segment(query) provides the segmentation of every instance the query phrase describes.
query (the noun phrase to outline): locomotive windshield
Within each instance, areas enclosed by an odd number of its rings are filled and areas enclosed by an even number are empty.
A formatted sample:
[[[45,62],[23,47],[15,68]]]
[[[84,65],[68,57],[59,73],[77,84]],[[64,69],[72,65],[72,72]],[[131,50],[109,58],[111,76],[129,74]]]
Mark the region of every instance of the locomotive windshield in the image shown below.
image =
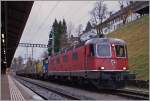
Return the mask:
[[[110,56],[111,52],[110,54],[110,45],[108,44],[100,44],[98,45],[97,46],[97,52],[98,56],[107,57],[105,56]]]
[[[125,57],[125,47],[122,45],[115,45],[116,55],[118,57]]]

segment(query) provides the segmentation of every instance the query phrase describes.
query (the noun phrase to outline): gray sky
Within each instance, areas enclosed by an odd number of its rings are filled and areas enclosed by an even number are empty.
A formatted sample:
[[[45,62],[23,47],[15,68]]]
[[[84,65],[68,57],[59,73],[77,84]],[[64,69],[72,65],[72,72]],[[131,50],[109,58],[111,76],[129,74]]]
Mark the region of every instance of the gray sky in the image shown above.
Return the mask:
[[[81,24],[84,26],[86,26],[86,24],[90,18],[90,14],[89,13],[92,9],[93,8],[96,1],[35,1],[34,3],[30,14],[26,25],[21,38],[20,42],[28,43],[32,43],[47,44],[48,42],[48,38],[51,26],[54,21],[55,17],[58,20],[62,20],[63,18],[66,20],[67,24],[71,22],[74,24],[75,28],[80,24]],[[118,1],[105,1],[106,5],[107,5],[108,11],[112,11],[114,12],[118,10],[119,10],[119,5]],[[25,57],[26,52],[27,54],[26,48],[22,47],[18,47],[15,54],[15,57],[22,56],[24,59]],[[34,58],[39,59],[41,59],[40,58],[42,54],[46,49],[36,48],[34,48]],[[28,49],[28,54],[31,54],[31,48]]]

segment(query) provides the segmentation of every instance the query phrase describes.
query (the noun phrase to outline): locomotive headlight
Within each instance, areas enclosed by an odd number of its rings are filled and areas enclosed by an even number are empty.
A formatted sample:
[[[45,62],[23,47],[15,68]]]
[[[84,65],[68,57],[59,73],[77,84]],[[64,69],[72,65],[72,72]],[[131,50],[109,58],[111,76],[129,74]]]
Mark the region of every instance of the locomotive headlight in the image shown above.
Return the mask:
[[[126,67],[123,67],[123,70],[126,70]]]
[[[101,67],[102,70],[106,68],[102,67]]]

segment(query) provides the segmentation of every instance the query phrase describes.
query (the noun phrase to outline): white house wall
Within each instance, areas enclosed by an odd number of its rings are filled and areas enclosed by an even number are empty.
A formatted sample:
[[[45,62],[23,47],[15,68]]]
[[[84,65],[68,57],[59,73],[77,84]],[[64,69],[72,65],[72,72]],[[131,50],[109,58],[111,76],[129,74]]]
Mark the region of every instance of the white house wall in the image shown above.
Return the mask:
[[[112,32],[119,28],[123,25],[123,20],[121,20],[118,18],[116,19],[112,22],[111,20],[110,25],[110,26],[105,27],[102,29],[104,34],[107,34]],[[137,19],[140,18],[140,14],[134,13],[133,13],[129,16],[128,16],[126,21],[128,21],[125,23],[128,23]]]

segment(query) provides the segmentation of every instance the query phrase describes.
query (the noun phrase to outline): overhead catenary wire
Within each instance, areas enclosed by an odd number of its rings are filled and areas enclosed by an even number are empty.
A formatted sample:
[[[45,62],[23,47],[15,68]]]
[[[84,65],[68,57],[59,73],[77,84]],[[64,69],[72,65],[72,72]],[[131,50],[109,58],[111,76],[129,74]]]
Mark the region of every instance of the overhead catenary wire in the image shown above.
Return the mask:
[[[38,28],[36,32],[36,33],[40,30],[42,30],[42,26],[44,29],[43,29],[44,30],[45,28],[44,28],[44,24],[49,21],[48,20],[50,20],[48,19],[50,16],[51,15],[56,7],[57,7],[60,1],[57,2],[50,11],[47,17],[45,18]],[[76,8],[76,11],[78,11],[80,9],[79,7],[78,8]],[[75,15],[73,14],[73,15]],[[73,16],[71,15],[71,16]],[[85,6],[84,6],[85,7]],[[72,13],[71,13],[72,14]],[[76,14],[76,13],[75,14]],[[38,36],[39,36],[39,35]]]
[[[71,14],[67,14],[68,18],[70,16],[75,16],[77,14],[75,13],[69,13]],[[50,21],[48,21],[49,19],[48,20],[49,15],[48,15],[44,21],[43,19],[43,23],[45,24],[45,23]],[[42,27],[45,25],[42,24],[39,26],[37,31],[38,33],[38,30],[42,30]],[[75,9],[75,12],[79,13],[76,11],[78,11],[82,8],[78,7]],[[53,8],[54,9],[58,6],[59,2],[51,9],[51,12]],[[47,29],[47,27],[43,29],[43,30]],[[67,15],[65,14],[67,13],[66,11],[64,15]],[[47,26],[49,25],[48,23]],[[84,5],[84,7],[85,7],[85,6]],[[50,13],[50,12],[49,11],[49,13]]]
[[[38,32],[42,27],[42,25],[43,27],[45,23],[46,23],[50,16],[53,12],[60,2],[61,1],[57,1],[56,3],[50,11],[46,17],[43,21],[38,28],[36,32]]]
[[[39,24],[35,24],[39,22],[35,20],[36,18],[37,20],[37,18],[36,16],[33,22],[30,28],[30,32],[31,31],[33,27],[37,26],[38,29],[33,31],[35,32],[35,36],[34,38],[37,40],[39,40],[38,37],[44,33],[46,32],[47,34],[47,28],[49,27],[45,27],[45,25],[48,26],[47,22],[48,22],[51,20],[49,19],[54,12],[57,6],[59,5],[60,1],[56,1],[58,2],[55,2],[55,4],[51,6],[54,6],[50,8],[52,9],[50,9],[47,16],[45,17],[43,18],[45,19],[41,19],[41,23]],[[76,15],[79,16],[75,13],[74,12],[73,15],[71,14],[73,13],[69,14],[67,15],[70,16],[74,16]],[[79,10],[81,8],[77,7],[76,8],[75,10],[74,8],[75,12]],[[79,19],[81,19],[80,22],[81,20],[84,19],[85,16]],[[39,11],[37,15],[41,14],[40,13]],[[42,31],[43,28],[45,32]],[[35,21],[37,22],[34,23],[34,21]],[[65,14],[67,13],[65,12],[64,12]],[[40,7],[42,6],[41,4]],[[37,9],[36,11],[38,11]],[[40,33],[37,33],[38,32]]]
[[[34,32],[38,35],[36,35],[36,37],[40,37],[38,36],[42,34],[41,33],[39,34],[36,33],[40,32],[38,31],[42,29],[42,28],[45,24],[45,22],[46,24],[48,20],[51,15],[54,11],[56,7],[57,7],[60,2],[61,1],[57,1],[56,3],[49,12],[48,14],[43,21],[39,26],[37,30]]]
[[[35,18],[33,21],[32,19],[31,25],[29,29],[29,33],[30,33],[33,27],[33,25],[37,25],[36,21],[37,23],[36,19],[37,20],[38,16],[40,13],[39,13],[41,9],[41,6],[37,4],[34,6],[35,7],[37,5],[39,6],[37,10],[36,8],[36,12],[33,18]]]

